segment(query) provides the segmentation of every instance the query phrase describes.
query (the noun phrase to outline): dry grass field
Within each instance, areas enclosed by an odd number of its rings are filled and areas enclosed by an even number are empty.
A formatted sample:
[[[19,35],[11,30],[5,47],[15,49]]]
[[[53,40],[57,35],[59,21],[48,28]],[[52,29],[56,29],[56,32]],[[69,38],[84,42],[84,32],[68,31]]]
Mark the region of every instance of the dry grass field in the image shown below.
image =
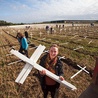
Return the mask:
[[[74,74],[80,70],[77,66],[78,65],[82,66],[80,67],[85,67],[86,65],[86,70],[90,71],[94,71],[93,70],[95,66],[95,60],[94,56],[98,55],[98,26],[96,25],[92,27],[91,28],[90,24],[80,24],[73,26],[71,24],[67,25],[65,23],[63,28],[62,24],[42,24],[44,25],[38,24],[39,25],[34,24],[36,25],[30,25],[29,29],[24,26],[10,27],[0,27],[0,98],[43,98],[43,95],[41,90],[40,85],[38,78],[38,72],[36,69],[32,69],[31,73],[29,75],[25,81],[24,84],[21,84],[15,83],[15,80],[25,64],[25,62],[15,62],[20,60],[15,56],[10,54],[11,47],[17,50],[19,49],[19,44],[16,38],[16,36],[17,32],[21,32],[23,33],[27,30],[29,34],[29,40],[30,42],[28,51],[29,53],[29,57],[31,56],[35,49],[34,50],[34,46],[39,46],[37,45],[41,44],[46,46],[46,50],[48,50],[49,46],[54,43],[58,44],[60,47],[60,51],[59,56],[64,56],[65,58],[66,59],[62,59],[64,71],[64,76],[65,80],[71,83],[77,87],[77,89],[76,91],[72,91],[61,85],[60,87],[59,98],[78,98],[79,95],[88,87],[91,82],[92,77],[91,79],[90,75],[83,71],[76,76],[72,79],[71,78]],[[51,35],[50,31],[46,31],[45,27],[46,25],[51,26],[53,27],[53,31]],[[50,96],[47,97],[50,98]]]

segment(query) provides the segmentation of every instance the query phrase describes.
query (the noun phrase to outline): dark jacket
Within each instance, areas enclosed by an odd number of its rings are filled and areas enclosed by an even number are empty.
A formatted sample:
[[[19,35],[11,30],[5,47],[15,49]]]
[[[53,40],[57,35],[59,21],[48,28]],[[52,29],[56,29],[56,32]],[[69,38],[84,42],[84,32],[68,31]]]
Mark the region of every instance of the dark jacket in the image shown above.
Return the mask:
[[[63,65],[60,59],[58,57],[57,62],[55,66],[55,71],[57,76],[63,76],[63,71],[62,67]],[[46,59],[48,54],[47,54],[43,56],[40,61],[39,65],[42,65],[40,66],[45,67],[45,59]],[[45,87],[45,75],[43,76],[40,75],[40,80],[42,88],[44,85]],[[57,87],[59,87],[59,83],[57,81]]]
[[[25,36],[28,40],[28,32],[27,31],[23,32],[25,33]]]

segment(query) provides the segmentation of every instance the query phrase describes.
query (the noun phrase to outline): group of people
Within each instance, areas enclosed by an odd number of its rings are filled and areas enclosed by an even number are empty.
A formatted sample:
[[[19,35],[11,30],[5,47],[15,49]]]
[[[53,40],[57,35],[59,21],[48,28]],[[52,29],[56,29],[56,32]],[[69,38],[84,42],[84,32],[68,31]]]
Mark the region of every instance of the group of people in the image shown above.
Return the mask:
[[[59,48],[57,44],[54,44],[50,46],[49,52],[44,55],[42,56],[44,57],[41,57],[39,65],[40,65],[48,70],[53,73],[57,75],[58,77],[59,75],[59,79],[62,81],[64,80],[63,73],[63,64],[59,58],[58,56],[59,50]],[[41,86],[43,93],[44,98],[47,98],[48,94],[49,91],[51,95],[51,98],[58,98],[60,84],[46,75],[46,71],[44,70],[40,71],[39,72],[39,81],[40,79]],[[98,58],[97,61],[93,76],[95,78],[91,78],[94,80],[91,84],[89,88],[87,88],[87,90],[81,94],[79,98],[98,98]],[[29,57],[28,54],[28,43],[27,38],[28,40],[28,35],[26,31],[25,36],[21,33],[17,33],[17,38],[20,44],[20,47],[19,52],[26,55],[28,57]],[[96,94],[94,95],[94,92]],[[95,96],[96,96],[97,97],[93,97]]]
[[[52,27],[46,26],[46,32],[52,34],[54,31],[53,27],[51,26]]]

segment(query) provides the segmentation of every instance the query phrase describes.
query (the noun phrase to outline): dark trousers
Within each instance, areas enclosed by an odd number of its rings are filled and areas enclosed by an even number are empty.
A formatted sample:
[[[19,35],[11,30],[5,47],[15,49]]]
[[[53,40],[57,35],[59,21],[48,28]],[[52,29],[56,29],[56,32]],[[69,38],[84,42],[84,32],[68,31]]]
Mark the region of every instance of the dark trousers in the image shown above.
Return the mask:
[[[28,50],[23,49],[22,46],[21,46],[19,50],[19,52],[27,56],[28,58]]]
[[[48,94],[49,91],[51,95],[51,98],[58,98],[58,94],[59,90],[56,85],[50,86],[48,85],[47,84],[43,90],[44,98],[47,98]]]

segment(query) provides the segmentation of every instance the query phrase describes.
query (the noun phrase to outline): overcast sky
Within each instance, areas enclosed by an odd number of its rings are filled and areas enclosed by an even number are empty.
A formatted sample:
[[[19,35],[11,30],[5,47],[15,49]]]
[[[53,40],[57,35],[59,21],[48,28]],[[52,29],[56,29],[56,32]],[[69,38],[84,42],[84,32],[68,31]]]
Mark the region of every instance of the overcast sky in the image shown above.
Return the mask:
[[[98,0],[0,0],[0,20],[4,20],[8,22],[19,23],[30,23],[39,22],[55,20],[98,20]]]

